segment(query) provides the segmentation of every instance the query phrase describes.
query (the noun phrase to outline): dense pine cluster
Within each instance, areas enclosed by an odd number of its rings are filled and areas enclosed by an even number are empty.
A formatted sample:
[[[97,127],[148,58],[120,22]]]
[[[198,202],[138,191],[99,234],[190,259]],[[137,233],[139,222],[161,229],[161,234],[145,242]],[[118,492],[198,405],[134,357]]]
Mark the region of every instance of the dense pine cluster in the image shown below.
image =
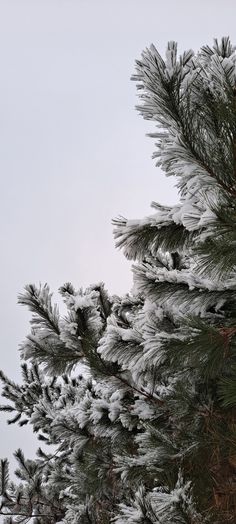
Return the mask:
[[[25,458],[21,450],[16,451],[18,483],[8,481],[8,460],[1,461],[1,493],[0,514],[5,515],[5,523],[20,522],[26,524],[32,517],[34,524],[207,524],[228,524],[236,521],[236,219],[236,53],[228,38],[204,47],[196,54],[189,50],[177,59],[177,44],[169,42],[164,61],[154,46],[144,51],[133,76],[140,94],[139,112],[147,119],[155,122],[157,130],[150,135],[156,139],[155,159],[167,176],[174,175],[177,179],[180,199],[177,205],[169,207],[153,203],[153,215],[141,220],[114,219],[114,233],[117,245],[133,262],[134,287],[125,297],[109,296],[102,283],[76,291],[70,283],[59,289],[67,308],[67,316],[61,316],[47,285],[39,287],[28,285],[18,301],[32,311],[31,332],[21,346],[23,380],[21,385],[15,384],[2,373],[3,395],[7,401],[0,409],[13,413],[10,423],[31,424],[42,444],[34,461]]]

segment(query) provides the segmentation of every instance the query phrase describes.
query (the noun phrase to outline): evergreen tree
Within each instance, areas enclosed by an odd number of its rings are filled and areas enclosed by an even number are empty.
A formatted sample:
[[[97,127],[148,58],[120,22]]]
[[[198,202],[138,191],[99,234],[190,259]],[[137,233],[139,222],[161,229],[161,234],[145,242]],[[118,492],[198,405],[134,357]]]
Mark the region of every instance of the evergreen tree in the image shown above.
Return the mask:
[[[140,91],[141,105],[137,108],[143,117],[156,123],[158,130],[151,134],[157,142],[154,156],[164,172],[177,177],[180,199],[179,204],[172,207],[153,204],[154,214],[138,222],[121,218],[114,220],[116,242],[128,258],[133,260],[134,286],[132,292],[124,297],[109,297],[102,284],[77,291],[68,283],[60,291],[67,307],[67,315],[61,318],[57,307],[53,306],[48,285],[38,288],[30,284],[18,300],[33,312],[31,333],[21,347],[23,384],[15,384],[2,373],[3,395],[9,402],[0,409],[15,413],[9,423],[31,424],[41,441],[53,448],[51,454],[39,448],[36,460],[27,460],[20,449],[15,454],[19,466],[17,472],[21,484],[9,482],[7,459],[1,462],[1,514],[6,514],[6,522],[27,522],[32,516],[35,523],[92,524],[112,522],[116,524],[228,524],[236,522],[236,278],[236,53],[227,37],[211,47],[204,46],[197,55],[188,50],[177,60],[177,45],[169,41],[165,62],[152,45],[136,63],[135,80]]]

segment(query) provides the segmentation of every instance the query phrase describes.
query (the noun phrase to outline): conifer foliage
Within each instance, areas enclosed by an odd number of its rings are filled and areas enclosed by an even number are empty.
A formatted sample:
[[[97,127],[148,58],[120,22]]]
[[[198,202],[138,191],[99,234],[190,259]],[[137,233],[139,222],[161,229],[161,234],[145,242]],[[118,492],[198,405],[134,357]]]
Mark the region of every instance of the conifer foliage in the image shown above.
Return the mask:
[[[21,346],[23,380],[21,385],[15,384],[2,373],[3,395],[7,401],[0,409],[13,413],[8,423],[31,424],[42,444],[34,461],[26,459],[21,450],[16,451],[18,483],[9,480],[7,459],[2,460],[0,480],[1,498],[0,510],[7,524],[17,522],[26,523],[32,518],[35,524],[204,524],[230,524],[236,521],[236,203],[236,53],[227,37],[211,46],[204,46],[197,55],[189,50],[177,59],[177,44],[169,41],[165,61],[154,46],[144,51],[136,66],[135,80],[140,96],[138,110],[144,118],[155,122],[156,130],[150,135],[156,139],[155,159],[167,176],[176,176],[180,201],[173,208],[153,203],[154,213],[143,220],[115,219],[114,223],[116,244],[133,262],[134,286],[132,292],[123,297],[109,296],[102,284],[76,291],[71,284],[66,284],[59,290],[67,307],[67,316],[61,317],[47,285],[39,287],[28,285],[18,301],[32,311],[31,332]]]

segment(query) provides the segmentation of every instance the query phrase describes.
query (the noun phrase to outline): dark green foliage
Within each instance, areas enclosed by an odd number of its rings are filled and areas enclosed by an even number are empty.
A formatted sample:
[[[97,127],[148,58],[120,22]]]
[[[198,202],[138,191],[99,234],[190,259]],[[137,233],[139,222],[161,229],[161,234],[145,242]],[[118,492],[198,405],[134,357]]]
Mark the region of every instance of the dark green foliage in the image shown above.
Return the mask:
[[[218,392],[218,394],[223,406],[227,408],[235,408],[236,404],[236,368],[235,365],[231,371],[231,375],[222,377],[219,383]]]
[[[214,214],[215,218],[212,219],[210,226],[210,234],[207,235],[204,241],[196,245],[194,250],[198,257],[198,264],[197,265],[199,274],[209,275],[213,278],[224,279],[235,272],[236,262],[236,252],[235,248],[236,244],[236,209],[234,199],[228,197],[224,199],[224,204],[220,206],[212,205],[211,203],[211,209]]]
[[[7,459],[3,459],[1,460],[0,479],[0,488],[1,490],[0,495],[3,496],[6,494],[8,486],[9,480],[9,468],[8,461]]]

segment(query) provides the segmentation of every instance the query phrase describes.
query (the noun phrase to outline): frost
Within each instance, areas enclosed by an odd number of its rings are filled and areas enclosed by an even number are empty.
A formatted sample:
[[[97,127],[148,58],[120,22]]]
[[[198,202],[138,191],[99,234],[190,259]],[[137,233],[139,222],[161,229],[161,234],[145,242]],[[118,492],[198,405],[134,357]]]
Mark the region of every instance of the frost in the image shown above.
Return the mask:
[[[94,305],[94,298],[98,297],[97,296],[96,291],[89,296],[83,296],[77,295],[74,299],[74,307],[76,312],[79,309],[83,309],[91,307],[95,306]]]
[[[148,420],[152,419],[153,416],[154,418],[155,412],[155,407],[144,400],[138,399],[140,400],[136,400],[133,406],[133,414],[137,416],[142,420]]]
[[[120,336],[123,341],[128,341],[137,340],[137,336],[133,330],[131,329],[125,328],[125,329],[117,327],[117,332]]]

